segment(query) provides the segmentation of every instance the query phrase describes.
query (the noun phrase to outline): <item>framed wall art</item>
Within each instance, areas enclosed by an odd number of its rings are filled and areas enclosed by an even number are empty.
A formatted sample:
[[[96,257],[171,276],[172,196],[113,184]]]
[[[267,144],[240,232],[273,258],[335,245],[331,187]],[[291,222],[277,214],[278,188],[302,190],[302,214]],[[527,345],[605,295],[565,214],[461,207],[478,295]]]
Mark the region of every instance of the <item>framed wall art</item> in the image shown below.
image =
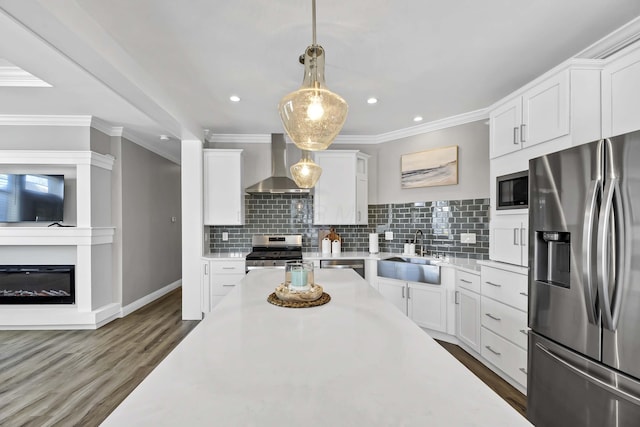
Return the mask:
[[[458,183],[458,146],[456,145],[407,154],[401,156],[401,188],[412,188],[450,185],[454,185]]]

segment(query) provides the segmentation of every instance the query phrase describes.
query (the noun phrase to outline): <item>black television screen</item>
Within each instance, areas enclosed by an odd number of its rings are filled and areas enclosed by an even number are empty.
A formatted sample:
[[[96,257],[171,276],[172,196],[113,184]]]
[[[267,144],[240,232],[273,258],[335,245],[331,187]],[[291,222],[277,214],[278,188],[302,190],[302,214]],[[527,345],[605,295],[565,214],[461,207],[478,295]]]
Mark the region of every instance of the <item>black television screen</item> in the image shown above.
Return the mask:
[[[22,222],[63,221],[64,188],[64,175],[22,174],[12,174],[0,173],[0,222]]]

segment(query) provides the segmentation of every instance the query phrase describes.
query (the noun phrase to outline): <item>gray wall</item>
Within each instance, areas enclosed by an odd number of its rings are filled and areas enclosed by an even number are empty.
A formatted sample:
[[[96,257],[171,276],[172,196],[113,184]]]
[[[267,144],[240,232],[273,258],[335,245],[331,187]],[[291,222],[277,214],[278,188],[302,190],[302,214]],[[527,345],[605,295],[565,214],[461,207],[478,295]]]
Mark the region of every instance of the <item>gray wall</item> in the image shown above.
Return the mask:
[[[404,203],[418,201],[424,201],[489,198],[489,126],[480,121],[380,144],[377,152],[377,199],[375,203],[381,204],[392,203]],[[452,145],[458,145],[458,185],[406,189],[402,189],[400,179],[401,174],[400,169],[402,155]]]
[[[180,166],[123,138],[121,149],[122,187],[122,305],[125,306],[180,279],[181,275],[181,216]],[[176,223],[171,223],[171,217],[176,217]]]

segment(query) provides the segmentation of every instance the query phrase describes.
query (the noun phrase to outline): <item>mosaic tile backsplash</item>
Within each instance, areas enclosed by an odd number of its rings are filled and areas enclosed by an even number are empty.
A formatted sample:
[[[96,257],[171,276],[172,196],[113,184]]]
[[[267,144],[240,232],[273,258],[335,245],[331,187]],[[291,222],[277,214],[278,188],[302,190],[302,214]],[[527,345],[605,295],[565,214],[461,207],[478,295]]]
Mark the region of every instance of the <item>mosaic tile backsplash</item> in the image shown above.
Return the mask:
[[[369,205],[369,225],[335,225],[335,230],[343,238],[342,251],[368,251],[368,233],[378,232],[380,236],[379,247],[380,252],[402,253],[405,240],[413,240],[417,230],[422,230],[424,249],[428,255],[437,253],[462,258],[488,259],[489,249],[489,199],[465,199],[410,203]],[[209,226],[209,246],[211,252],[249,252],[251,248],[251,237],[256,234],[300,234],[303,238],[303,252],[318,252],[318,230],[328,230],[327,226],[313,226],[313,196],[277,194],[245,195],[245,226]],[[476,233],[476,244],[461,244],[460,233]],[[394,235],[391,241],[384,240],[384,231],[392,231]],[[228,231],[229,241],[222,241],[222,234]]]

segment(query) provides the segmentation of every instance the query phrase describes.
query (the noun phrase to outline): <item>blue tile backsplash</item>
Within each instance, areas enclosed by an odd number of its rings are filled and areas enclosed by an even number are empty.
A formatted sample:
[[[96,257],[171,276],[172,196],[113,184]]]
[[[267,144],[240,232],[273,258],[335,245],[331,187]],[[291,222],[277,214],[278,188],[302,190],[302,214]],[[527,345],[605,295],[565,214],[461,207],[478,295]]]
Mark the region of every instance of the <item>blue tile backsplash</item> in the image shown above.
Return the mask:
[[[424,237],[424,247],[428,254],[440,253],[461,258],[488,259],[489,247],[489,199],[464,199],[409,203],[368,205],[369,225],[335,225],[335,230],[343,238],[342,251],[368,251],[368,233],[378,232],[380,236],[379,247],[380,252],[402,253],[405,240],[413,239],[417,229],[422,230]],[[278,194],[245,195],[245,226],[209,226],[209,247],[211,252],[247,252],[251,250],[251,237],[256,234],[301,234],[303,238],[303,251],[308,252],[318,252],[318,230],[328,230],[328,226],[313,226],[313,196]],[[460,233],[476,233],[476,244],[461,244]],[[393,240],[389,241],[384,240],[384,231],[391,231],[395,234]],[[229,241],[222,241],[222,231],[228,232]]]

